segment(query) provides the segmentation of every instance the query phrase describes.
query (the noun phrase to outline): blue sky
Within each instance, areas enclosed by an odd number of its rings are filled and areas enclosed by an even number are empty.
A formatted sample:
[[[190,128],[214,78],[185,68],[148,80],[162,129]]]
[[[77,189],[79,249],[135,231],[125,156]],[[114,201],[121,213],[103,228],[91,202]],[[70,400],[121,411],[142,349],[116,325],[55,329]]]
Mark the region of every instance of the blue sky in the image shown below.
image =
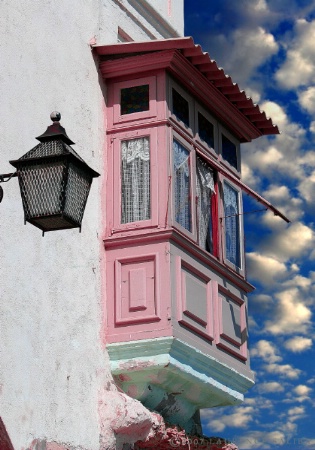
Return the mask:
[[[185,0],[185,35],[191,35],[232,78],[277,124],[282,134],[276,137],[262,138],[242,146],[242,172],[243,180],[275,205],[291,220],[290,226],[268,212],[245,215],[248,279],[256,286],[256,290],[249,298],[251,362],[256,375],[256,386],[250,390],[241,406],[207,410],[203,412],[204,433],[232,439],[242,449],[297,449],[304,448],[315,449],[315,372],[314,332],[313,321],[315,306],[315,131],[315,0]],[[245,195],[244,210],[250,210],[258,208]]]

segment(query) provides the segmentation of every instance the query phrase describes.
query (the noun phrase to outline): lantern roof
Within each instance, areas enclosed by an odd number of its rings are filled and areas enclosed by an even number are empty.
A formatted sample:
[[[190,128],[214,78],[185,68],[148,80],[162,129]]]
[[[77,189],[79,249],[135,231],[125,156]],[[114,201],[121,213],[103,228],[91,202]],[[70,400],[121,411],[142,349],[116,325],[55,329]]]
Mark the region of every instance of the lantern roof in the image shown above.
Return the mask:
[[[23,164],[28,162],[34,162],[39,159],[40,161],[44,158],[58,157],[63,156],[74,159],[87,170],[92,177],[98,177],[100,173],[98,173],[88,166],[85,162],[69,144],[74,144],[74,142],[67,136],[65,128],[61,126],[59,121],[61,117],[60,113],[54,112],[51,115],[51,119],[53,120],[53,124],[47,127],[47,130],[41,135],[35,138],[41,142],[18,159],[9,162],[15,167],[18,168]]]
[[[59,139],[60,139],[67,144],[71,145],[75,143],[67,136],[65,128],[61,126],[59,120],[58,121],[54,120],[52,125],[48,126],[46,131],[41,135],[35,138],[41,142],[49,141],[49,140],[58,138]]]
[[[211,100],[213,91],[216,91],[217,96],[225,106],[225,110],[235,114],[240,117],[251,129],[251,139],[244,137],[241,141],[245,142],[257,137],[265,135],[274,135],[280,133],[278,127],[272,123],[271,118],[267,117],[264,111],[260,110],[259,105],[254,103],[251,97],[247,96],[244,90],[241,90],[237,83],[234,83],[231,77],[225,73],[223,69],[217,65],[216,61],[211,59],[210,55],[202,50],[201,45],[195,45],[194,41],[192,37],[177,38],[142,42],[131,42],[108,45],[97,45],[93,47],[99,56],[101,61],[100,69],[105,79],[108,75],[106,66],[109,61],[114,61],[119,58],[126,58],[134,56],[143,56],[159,52],[175,50],[187,61],[209,82],[208,89]],[[189,83],[193,85],[193,80]]]

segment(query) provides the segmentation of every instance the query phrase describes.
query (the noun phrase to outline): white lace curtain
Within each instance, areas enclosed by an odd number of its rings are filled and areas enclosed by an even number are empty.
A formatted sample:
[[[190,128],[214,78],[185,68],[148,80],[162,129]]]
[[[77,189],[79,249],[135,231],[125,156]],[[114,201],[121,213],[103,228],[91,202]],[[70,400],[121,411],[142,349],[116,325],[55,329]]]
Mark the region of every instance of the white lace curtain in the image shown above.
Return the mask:
[[[150,146],[148,137],[143,137],[130,140],[124,140],[121,144],[121,183],[122,187],[121,198],[121,223],[126,223],[150,219]]]
[[[239,223],[239,219],[238,192],[225,182],[224,185],[224,204],[225,226],[225,234],[226,256],[227,259],[238,267],[240,267],[240,240]]]
[[[191,210],[190,187],[190,176],[189,157],[191,153],[177,141],[174,139],[173,144],[174,177],[175,203],[175,221],[188,230],[191,231]]]
[[[204,249],[210,252],[213,252],[212,233],[211,199],[213,193],[215,193],[213,172],[210,166],[197,155],[196,164],[196,185],[197,219],[198,241],[200,246]]]

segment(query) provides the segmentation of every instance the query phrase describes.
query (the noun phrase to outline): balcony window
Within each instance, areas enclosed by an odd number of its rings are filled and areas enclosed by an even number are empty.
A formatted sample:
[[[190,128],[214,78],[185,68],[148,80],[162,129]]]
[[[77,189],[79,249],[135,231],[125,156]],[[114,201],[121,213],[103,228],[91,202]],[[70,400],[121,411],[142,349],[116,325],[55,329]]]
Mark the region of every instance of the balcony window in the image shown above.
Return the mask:
[[[150,110],[149,109],[149,84],[144,84],[146,85],[135,86],[121,89],[121,115],[136,113]]]
[[[224,193],[224,212],[225,234],[225,257],[227,261],[237,268],[241,269],[241,251],[240,228],[240,212],[239,199],[240,195],[239,191],[235,189],[228,183],[224,182],[223,195]]]
[[[118,82],[113,84],[113,89],[109,89],[109,101],[113,103],[113,116],[109,118],[108,125],[111,127],[120,124],[128,123],[155,117],[157,113],[156,102],[156,76],[150,76],[137,79]]]
[[[214,126],[202,113],[198,111],[198,130],[199,138],[211,148],[214,149],[215,147],[215,141]]]
[[[121,141],[121,222],[122,224],[150,219],[150,142],[148,136],[134,139]]]
[[[197,225],[198,245],[208,252],[213,253],[214,248],[213,241],[212,205],[212,198],[215,193],[213,170],[211,168],[201,157],[197,155],[196,162],[196,207],[197,213],[196,215]]]
[[[174,139],[173,142],[174,179],[175,211],[175,221],[188,231],[192,231],[191,214],[191,186],[190,163],[190,153],[181,143]]]
[[[172,112],[180,122],[182,122],[188,129],[190,126],[190,118],[189,105],[189,101],[180,94],[177,89],[173,88],[172,89]]]
[[[222,158],[230,164],[234,169],[239,170],[237,146],[224,134],[221,135],[222,143]]]

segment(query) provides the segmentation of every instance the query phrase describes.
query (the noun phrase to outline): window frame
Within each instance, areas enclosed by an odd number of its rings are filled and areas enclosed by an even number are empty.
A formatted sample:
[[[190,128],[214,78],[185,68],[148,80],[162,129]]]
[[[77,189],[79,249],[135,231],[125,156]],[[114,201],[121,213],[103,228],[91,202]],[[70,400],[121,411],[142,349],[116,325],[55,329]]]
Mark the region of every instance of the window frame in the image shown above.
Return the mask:
[[[193,169],[196,164],[195,153],[193,145],[188,142],[184,137],[174,130],[172,130],[170,151],[171,157],[171,174],[173,180],[172,183],[172,226],[179,230],[197,243],[196,216],[195,203],[196,189],[195,182],[196,184],[195,176],[196,176]],[[173,144],[174,140],[178,141],[190,154],[189,159],[190,183],[190,192],[191,224],[191,231],[186,228],[176,221],[175,202],[175,188],[174,184],[175,180],[174,171],[174,163]]]
[[[208,157],[196,147],[195,150],[195,187],[196,191],[195,198],[195,203],[194,208],[196,212],[196,234],[197,238],[196,242],[199,247],[208,254],[214,257],[219,258],[220,254],[219,243],[219,217],[218,212],[219,190],[219,182],[218,173],[216,169],[211,165],[211,161],[209,157]],[[197,208],[198,206],[196,201],[197,197],[197,188],[196,184],[197,180],[197,159],[198,157],[202,159],[206,164],[208,164],[213,172],[214,186],[215,192],[211,195],[211,212],[210,210],[212,225],[212,247],[213,245],[212,253],[202,247],[199,242],[198,230],[197,215]]]
[[[222,256],[224,264],[240,275],[245,276],[245,261],[244,234],[243,211],[242,190],[225,177],[220,176],[221,206],[221,220],[222,246]],[[238,203],[239,219],[238,221],[239,237],[240,268],[228,259],[226,255],[226,220],[225,213],[224,190],[224,182],[237,192],[238,196]]]
[[[113,168],[114,172],[112,193],[113,192],[113,231],[132,230],[158,226],[158,176],[156,168],[157,166],[157,128],[154,127],[146,129],[142,129],[126,132],[121,132],[116,135],[113,140]],[[144,137],[149,137],[150,153],[150,206],[151,218],[149,219],[125,223],[121,223],[122,195],[121,162],[121,142]],[[114,181],[119,179],[119,188],[115,190]]]
[[[219,157],[218,134],[219,136],[218,127],[218,121],[201,105],[197,102],[195,102],[195,139],[198,144],[204,148],[213,156],[217,159]],[[214,148],[210,147],[199,135],[199,124],[198,113],[202,114],[213,126],[214,130]]]
[[[218,141],[219,159],[222,164],[230,170],[236,175],[240,178],[241,172],[241,168],[240,147],[240,142],[224,127],[220,124],[218,124]],[[227,138],[234,144],[236,148],[237,168],[231,165],[228,161],[223,158],[222,143],[222,135],[223,135]]]
[[[113,99],[114,102],[113,107],[113,125],[121,124],[138,120],[155,117],[157,114],[157,82],[156,76],[150,76],[114,83],[113,88],[114,88]],[[121,114],[121,90],[123,89],[135,87],[144,85],[149,85],[149,109],[144,111],[127,114]]]
[[[193,97],[189,94],[175,81],[171,77],[168,80],[168,87],[169,109],[169,118],[173,121],[193,139],[194,133],[195,120],[194,105],[194,101]],[[174,89],[188,102],[189,112],[189,124],[188,128],[187,125],[179,119],[177,117],[173,112],[173,99],[172,90]]]
[[[211,161],[222,166],[240,179],[241,162],[240,157],[240,141],[218,121],[194,96],[187,92],[173,78],[169,77],[168,86],[169,117],[171,124],[171,167],[172,177],[174,173],[173,152],[173,139],[178,140],[190,153],[191,203],[192,232],[191,232],[178,223],[175,218],[175,196],[174,181],[172,185],[172,226],[190,239],[205,253],[211,257],[215,258],[227,267],[245,278],[245,267],[244,242],[242,190],[221,174],[219,168],[212,165]],[[212,169],[214,174],[215,194],[212,199],[211,206],[213,250],[210,252],[199,245],[197,217],[196,186],[197,167],[196,163],[197,155],[207,163]],[[238,219],[240,267],[227,259],[226,254],[226,229],[224,215],[224,182],[237,191],[238,199],[239,221]],[[190,126],[188,127],[172,112],[173,106],[172,88],[174,89],[187,100],[189,107]],[[214,134],[214,148],[210,147],[199,135],[198,113],[202,114],[213,126]],[[235,145],[236,150],[237,168],[233,167],[222,155],[222,134]]]

